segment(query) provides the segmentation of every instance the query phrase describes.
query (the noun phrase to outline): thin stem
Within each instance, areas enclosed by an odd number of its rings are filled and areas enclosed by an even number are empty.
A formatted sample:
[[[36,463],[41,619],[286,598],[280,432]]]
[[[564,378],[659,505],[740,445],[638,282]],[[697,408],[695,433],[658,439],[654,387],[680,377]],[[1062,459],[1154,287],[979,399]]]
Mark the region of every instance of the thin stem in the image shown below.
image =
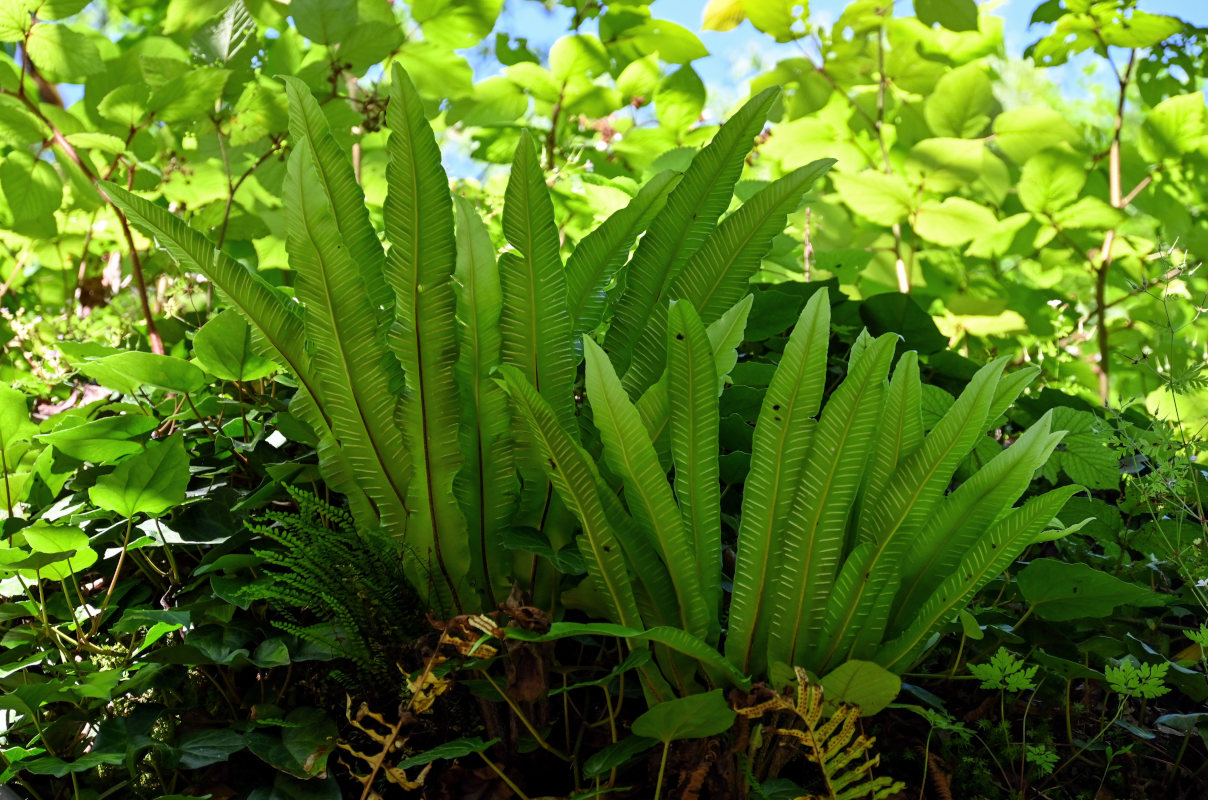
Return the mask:
[[[659,800],[661,793],[661,788],[663,783],[670,742],[664,742],[664,748],[661,756],[659,769],[656,784],[656,792],[654,800]]]
[[[521,800],[531,800],[497,765],[482,752],[478,751],[477,753],[484,761],[500,778]]]

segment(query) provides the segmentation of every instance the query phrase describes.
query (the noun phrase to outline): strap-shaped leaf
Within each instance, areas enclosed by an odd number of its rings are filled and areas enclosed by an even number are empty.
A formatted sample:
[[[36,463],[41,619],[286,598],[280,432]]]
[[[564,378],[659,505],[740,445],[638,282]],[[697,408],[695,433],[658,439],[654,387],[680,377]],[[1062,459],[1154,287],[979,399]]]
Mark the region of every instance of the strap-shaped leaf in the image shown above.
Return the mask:
[[[387,193],[384,209],[385,232],[390,244],[386,259],[385,277],[394,293],[394,322],[388,338],[407,378],[397,417],[416,475],[408,494],[408,535],[414,545],[431,546],[440,573],[448,583],[456,611],[479,609],[477,594],[486,587],[467,585],[472,557],[466,539],[466,522],[453,494],[453,483],[462,462],[458,431],[461,405],[454,374],[457,357],[456,299],[452,280],[457,260],[451,196],[434,134],[424,115],[422,101],[404,70],[397,64],[393,68],[386,122],[391,132],[388,141]]]
[[[1029,366],[1004,375],[999,384],[995,397],[987,414],[987,418],[982,433],[987,432],[992,424],[1012,405],[1019,395],[1036,377],[1041,372],[1038,367]]]
[[[697,582],[708,613],[708,640],[715,643],[720,632],[719,617],[721,608],[721,509],[719,465],[719,432],[718,379],[712,345],[705,327],[691,305],[681,300],[670,309],[667,343],[668,351],[667,375],[669,394],[678,400],[670,408],[669,438],[674,468],[674,487],[685,529],[689,533],[696,564]]]
[[[550,641],[577,636],[611,636],[633,641],[649,641],[661,644],[692,657],[723,675],[736,687],[744,689],[751,687],[751,680],[719,655],[713,647],[679,629],[667,627],[655,627],[648,630],[638,630],[610,623],[597,623],[554,622],[544,634],[520,629],[507,629],[508,638],[537,642]]]
[[[902,460],[914,452],[921,443],[924,435],[921,409],[921,385],[917,355],[914,351],[908,351],[898,360],[886,397],[885,408],[875,436],[875,445],[870,456],[861,503],[864,508],[873,498],[880,498],[888,481]]]
[[[717,394],[722,392],[725,377],[729,375],[737,362],[737,348],[742,342],[749,313],[753,303],[753,295],[747,295],[707,327],[707,331],[714,361],[714,369],[718,379]],[[667,377],[665,372],[663,377],[643,393],[636,404],[646,429],[650,434],[662,464],[669,469],[671,465],[670,447],[667,433],[670,413],[670,401]]]
[[[685,528],[665,471],[660,465],[652,443],[641,422],[640,416],[625,392],[604,351],[588,336],[583,339],[586,367],[585,376],[587,395],[592,407],[594,422],[600,433],[605,457],[610,469],[621,478],[629,508],[639,524],[656,546],[674,585],[683,628],[694,635],[704,639],[709,628],[709,613],[702,595],[691,533]],[[634,564],[640,570],[644,565]]]
[[[929,520],[944,494],[960,461],[969,453],[981,432],[1007,358],[995,360],[979,370],[961,395],[923,442],[894,472],[880,497],[868,497],[859,524],[859,543],[845,562],[834,585],[822,633],[826,647],[817,666],[832,664],[850,648],[854,639],[864,626],[885,627],[889,618],[872,616],[876,602],[891,582],[900,580],[901,562],[912,539]]]
[[[393,417],[402,376],[395,358],[384,348],[377,332],[373,306],[356,267],[351,262],[315,167],[313,151],[306,140],[300,140],[290,156],[284,188],[286,215],[286,245],[296,277],[298,297],[304,302],[305,338],[314,344],[312,364],[335,438],[344,450],[352,470],[378,508],[383,526],[392,535],[405,536],[407,519],[406,497],[411,475],[411,461]],[[424,587],[426,562],[433,555],[415,542],[409,542],[421,556],[410,560],[409,574],[418,587]]]
[[[654,218],[624,272],[626,290],[618,301],[606,341],[607,349],[621,375],[630,369],[635,347],[657,307],[667,302],[667,289],[683,267],[714,230],[717,220],[729,205],[733,190],[755,137],[762,129],[769,110],[779,91],[770,87],[751,98],[721,129],[711,142],[697,154],[678,185],[671,193],[663,210]],[[639,375],[648,375],[651,382],[658,377],[662,353],[657,364],[639,366]]]
[[[896,626],[891,620],[891,630],[911,619],[922,603],[935,589],[943,579],[954,571],[963,557],[992,523],[1010,508],[1027,489],[1035,472],[1044,464],[1063,437],[1063,432],[1051,432],[1051,412],[1047,412],[1012,444],[946,497],[929,524],[923,527],[913,539],[903,564],[903,583],[895,611]]]
[[[583,534],[578,541],[587,563],[590,577],[598,588],[610,614],[623,625],[639,629],[643,627],[634,596],[624,554],[597,490],[598,476],[594,462],[561,427],[553,409],[517,368],[505,364],[498,371],[503,380],[503,385],[528,429],[552,484],[583,526]]]
[[[574,436],[576,431],[574,393],[577,359],[574,348],[571,319],[566,307],[566,279],[559,253],[560,239],[554,220],[553,206],[531,135],[525,130],[517,148],[506,192],[501,227],[512,249],[501,256],[499,266],[504,299],[501,321],[503,363],[517,367],[551,405],[563,430]]]
[[[566,262],[567,308],[573,322],[573,330],[576,335],[593,331],[603,320],[606,308],[606,288],[616,273],[624,264],[637,238],[648,226],[651,220],[663,207],[670,192],[679,182],[683,173],[666,170],[648,180],[626,207],[614,213],[578,243]]]
[[[845,543],[848,519],[862,481],[873,434],[883,409],[884,385],[898,336],[892,332],[877,338],[830,397],[816,427],[811,451],[800,474],[795,500],[784,523],[770,586],[771,631],[768,641],[768,661],[807,666],[806,649],[817,647]]]
[[[155,239],[178,264],[205,275],[219,290],[232,306],[240,311],[258,333],[275,358],[279,358],[313,396],[319,398],[318,387],[310,372],[300,307],[257,274],[221,251],[201,233],[167,210],[112,183],[102,182],[104,192],[137,228]]]
[[[289,103],[289,130],[292,141],[308,140],[314,152],[316,171],[330,202],[340,235],[354,265],[358,267],[367,291],[384,326],[393,316],[394,299],[389,285],[383,279],[385,260],[384,251],[370,220],[364,194],[356,179],[352,164],[347,154],[331,134],[327,119],[305,83],[297,78],[282,75]]]
[[[764,399],[754,434],[750,470],[745,483],[726,649],[728,659],[746,673],[760,672],[764,667],[770,614],[766,589],[771,584],[774,559],[780,555],[780,534],[792,504],[810,446],[824,387],[830,331],[830,308],[828,291],[823,287],[808,300],[793,330]]]
[[[511,413],[506,394],[490,375],[500,362],[500,335],[498,326],[502,300],[494,248],[488,230],[469,201],[454,196],[457,239],[456,283],[459,350],[456,373],[461,399],[460,442],[464,463],[453,485],[464,515],[475,556],[473,562],[487,591],[487,607],[494,607],[506,597],[512,581],[512,560],[500,540],[512,516],[518,491],[511,438]]]
[[[787,216],[800,205],[803,196],[822,175],[835,163],[834,159],[822,159],[799,168],[763,188],[722,221],[701,247],[691,257],[669,285],[667,297],[689,301],[705,322],[712,322],[748,292],[750,279],[757,271],[774,238],[783,232]],[[641,392],[661,374],[664,361],[662,351],[666,327],[666,304],[656,303],[645,329],[635,344],[633,361],[625,377],[625,386],[632,392]]]
[[[1036,538],[1072,495],[1083,489],[1078,486],[1065,486],[1033,498],[995,523],[964,558],[957,570],[949,575],[921,607],[909,626],[900,636],[883,646],[876,654],[875,661],[888,669],[901,672],[909,668],[924,650],[935,631],[963,608],[972,596],[988,582],[1007,568]]]

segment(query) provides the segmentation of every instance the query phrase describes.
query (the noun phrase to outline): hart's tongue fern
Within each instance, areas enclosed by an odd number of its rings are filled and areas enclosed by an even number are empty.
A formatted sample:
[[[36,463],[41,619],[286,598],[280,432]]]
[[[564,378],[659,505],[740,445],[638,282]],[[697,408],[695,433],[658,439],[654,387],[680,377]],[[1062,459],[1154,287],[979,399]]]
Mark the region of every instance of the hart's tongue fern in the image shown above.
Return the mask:
[[[286,486],[298,507],[297,513],[270,512],[248,528],[276,545],[254,550],[267,564],[259,579],[241,592],[247,600],[264,600],[278,617],[271,622],[281,629],[333,652],[336,656],[352,662],[352,669],[336,671],[336,678],[352,690],[382,689],[401,680],[397,665],[421,628],[420,609],[424,608],[405,579],[401,545],[390,538],[359,533],[350,514],[302,490]]]

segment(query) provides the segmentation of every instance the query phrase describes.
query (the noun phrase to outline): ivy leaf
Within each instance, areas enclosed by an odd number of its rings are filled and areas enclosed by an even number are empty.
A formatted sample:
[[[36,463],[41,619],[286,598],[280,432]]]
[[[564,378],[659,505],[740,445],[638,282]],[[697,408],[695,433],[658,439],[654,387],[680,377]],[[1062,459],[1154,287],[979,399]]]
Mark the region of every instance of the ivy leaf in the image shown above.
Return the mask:
[[[123,462],[111,473],[101,477],[89,492],[89,497],[96,506],[128,518],[143,512],[149,516],[158,516],[183,503],[189,478],[189,460],[183,444],[183,434],[177,434],[164,441],[150,443],[144,451]]]
[[[960,32],[978,30],[978,11],[974,0],[915,0],[914,7],[918,19],[929,27],[937,23],[951,31]]]
[[[1069,563],[1053,559],[1043,558],[1034,560],[1018,574],[1016,580],[1021,592],[1038,616],[1053,621],[1063,621],[1085,618],[1101,618],[1110,615],[1118,605],[1151,606],[1167,605],[1167,598],[1139,585],[1122,580],[1083,563]]]
[[[153,430],[159,425],[153,417],[140,415],[122,415],[105,417],[71,427],[62,428],[40,436],[40,440],[51,445],[57,450],[73,458],[98,464],[105,464],[138,452],[143,448],[136,438]]]
[[[103,385],[128,394],[134,394],[140,386],[151,386],[170,391],[188,393],[195,392],[207,385],[205,373],[197,366],[179,358],[140,351],[125,351],[93,360],[87,360],[80,366],[80,370]]]

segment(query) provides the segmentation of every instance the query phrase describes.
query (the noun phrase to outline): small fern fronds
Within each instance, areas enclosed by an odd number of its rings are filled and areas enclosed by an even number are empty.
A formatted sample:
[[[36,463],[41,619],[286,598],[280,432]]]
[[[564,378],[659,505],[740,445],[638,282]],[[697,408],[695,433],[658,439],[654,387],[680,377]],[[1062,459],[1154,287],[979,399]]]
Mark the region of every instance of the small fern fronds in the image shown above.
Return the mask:
[[[887,777],[871,777],[870,772],[879,762],[879,756],[871,752],[876,739],[856,732],[861,709],[857,706],[843,704],[824,722],[823,687],[811,683],[805,671],[797,666],[796,671],[798,679],[795,703],[782,696],[749,708],[735,710],[750,718],[758,718],[770,711],[789,711],[797,717],[801,728],[776,728],[772,732],[799,742],[807,759],[819,767],[826,793],[802,795],[795,800],[858,800],[862,798],[885,800],[904,788],[904,784]]]

